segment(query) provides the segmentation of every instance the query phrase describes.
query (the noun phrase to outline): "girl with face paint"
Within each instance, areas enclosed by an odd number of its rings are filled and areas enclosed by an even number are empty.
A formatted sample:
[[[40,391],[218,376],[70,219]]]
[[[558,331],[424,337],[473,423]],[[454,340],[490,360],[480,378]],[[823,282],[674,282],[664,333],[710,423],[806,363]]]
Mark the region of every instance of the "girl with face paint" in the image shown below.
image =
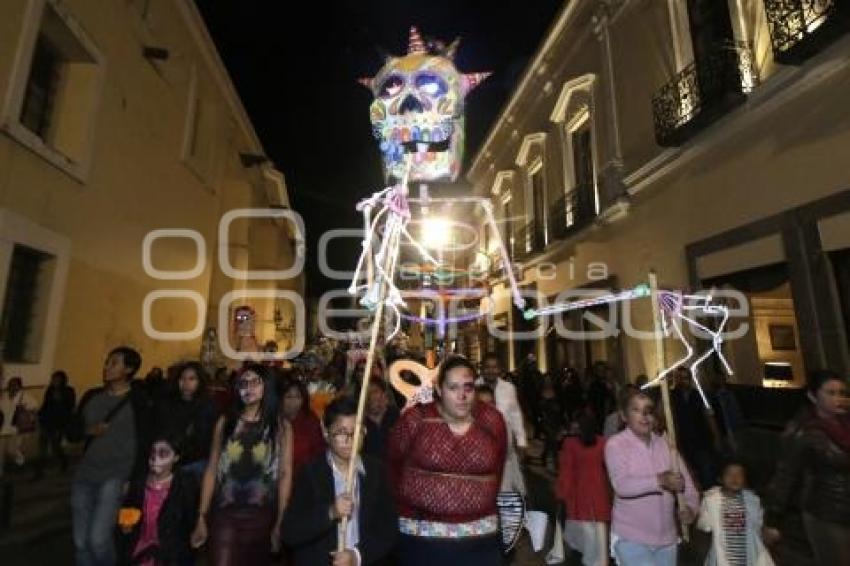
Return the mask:
[[[181,472],[180,465],[182,448],[179,439],[179,433],[161,433],[154,438],[148,458],[148,471],[145,477],[130,482],[119,520],[122,533],[119,542],[119,564],[154,566],[193,564],[189,543],[189,536],[194,523],[197,506],[197,484],[190,475]],[[138,520],[122,521],[120,517],[127,514],[138,516]]]
[[[176,464],[179,459],[179,456],[172,446],[165,440],[161,440],[156,442],[152,445],[151,452],[148,462],[149,470],[148,480],[151,485],[156,484],[163,485],[169,482],[173,475],[173,471]]]
[[[211,539],[210,563],[214,566],[270,564],[272,552],[279,550],[281,522],[290,494],[292,475],[292,435],[290,422],[280,417],[279,406],[270,368],[256,363],[245,366],[235,382],[235,401],[229,412],[218,420],[214,431],[208,463],[203,479],[197,524],[191,536],[191,545],[197,549]]]

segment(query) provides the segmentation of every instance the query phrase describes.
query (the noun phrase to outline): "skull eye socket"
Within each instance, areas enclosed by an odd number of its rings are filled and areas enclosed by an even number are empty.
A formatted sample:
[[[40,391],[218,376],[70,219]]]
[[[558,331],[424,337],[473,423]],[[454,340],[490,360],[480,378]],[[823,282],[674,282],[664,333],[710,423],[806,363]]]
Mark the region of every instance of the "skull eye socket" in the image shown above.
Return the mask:
[[[421,92],[429,96],[434,97],[445,95],[448,90],[448,85],[442,78],[432,73],[420,73],[415,80],[415,87]]]
[[[405,83],[404,79],[398,75],[392,75],[384,80],[381,84],[378,90],[378,96],[381,98],[388,98],[396,96],[400,93]]]

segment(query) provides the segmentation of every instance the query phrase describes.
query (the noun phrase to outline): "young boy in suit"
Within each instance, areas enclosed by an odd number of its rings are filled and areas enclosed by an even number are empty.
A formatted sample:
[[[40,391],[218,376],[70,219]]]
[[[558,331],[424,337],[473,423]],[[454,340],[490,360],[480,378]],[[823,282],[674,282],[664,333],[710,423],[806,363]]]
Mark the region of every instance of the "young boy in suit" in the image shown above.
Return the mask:
[[[328,451],[304,466],[295,480],[292,496],[284,517],[282,531],[283,543],[295,549],[295,566],[312,566],[329,563],[335,566],[369,566],[383,563],[392,552],[398,528],[398,520],[381,462],[364,455],[352,461],[352,443],[354,436],[357,406],[353,398],[344,397],[334,400],[324,411],[323,422]],[[345,550],[337,552],[339,521],[348,516]],[[346,491],[345,479],[350,465],[357,466],[351,493]]]

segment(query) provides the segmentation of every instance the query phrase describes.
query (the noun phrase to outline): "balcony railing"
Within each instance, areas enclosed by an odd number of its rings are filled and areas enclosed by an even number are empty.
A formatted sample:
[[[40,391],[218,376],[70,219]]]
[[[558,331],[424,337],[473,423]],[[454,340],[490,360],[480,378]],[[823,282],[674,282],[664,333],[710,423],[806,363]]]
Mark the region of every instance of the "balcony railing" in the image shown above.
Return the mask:
[[[659,90],[652,101],[656,139],[660,146],[678,146],[716,120],[745,99],[745,95],[755,84],[755,74],[752,70],[751,51],[744,45],[719,45],[706,56],[692,63]]]
[[[532,220],[515,231],[514,235],[513,258],[516,260],[522,260],[537,252],[542,250],[544,246],[544,238],[542,226],[542,219],[538,220]]]
[[[593,188],[592,185],[577,187],[569,193],[556,200],[550,208],[549,217],[550,239],[562,239],[590,223],[595,215]]]
[[[543,219],[532,220],[514,229],[505,235],[505,244],[511,262],[520,262],[539,252],[543,251],[547,244],[555,240],[564,238],[590,223],[596,215],[594,203],[594,188],[592,184],[578,186],[557,200],[549,207],[545,233]],[[497,255],[490,260],[490,273],[493,277],[503,271],[501,257]]]
[[[797,64],[816,53],[840,35],[850,29],[850,0],[765,0],[764,4],[772,42],[774,57],[780,63]]]

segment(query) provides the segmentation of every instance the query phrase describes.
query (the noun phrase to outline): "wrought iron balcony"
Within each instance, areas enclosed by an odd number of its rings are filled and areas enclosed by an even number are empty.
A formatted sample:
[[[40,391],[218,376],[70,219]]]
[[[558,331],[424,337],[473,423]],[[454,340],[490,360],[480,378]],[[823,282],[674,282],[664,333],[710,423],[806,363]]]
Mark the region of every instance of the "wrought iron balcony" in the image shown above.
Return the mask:
[[[539,251],[541,251],[544,245],[544,237],[542,227],[542,220],[539,221],[531,220],[514,232],[513,260],[522,260]]]
[[[571,192],[555,201],[549,208],[546,225],[547,233],[544,233],[544,225],[542,219],[533,220],[513,230],[505,236],[505,243],[511,262],[522,261],[541,251],[546,247],[548,234],[548,242],[566,237],[590,223],[596,215],[594,204],[594,189],[592,184],[576,186]],[[491,263],[493,275],[503,270],[501,258],[495,258]]]
[[[660,146],[675,146],[680,145],[743,101],[746,94],[755,85],[755,75],[752,71],[751,51],[743,45],[718,45],[709,55],[693,62],[659,90],[652,100],[656,140]]]
[[[771,37],[774,56],[779,63],[798,64],[819,51],[840,35],[850,29],[850,0],[765,0],[764,4]]]
[[[590,223],[595,215],[595,211],[593,203],[593,189],[592,185],[577,187],[569,193],[553,203],[549,210],[549,219],[550,239],[561,239],[566,237]]]

